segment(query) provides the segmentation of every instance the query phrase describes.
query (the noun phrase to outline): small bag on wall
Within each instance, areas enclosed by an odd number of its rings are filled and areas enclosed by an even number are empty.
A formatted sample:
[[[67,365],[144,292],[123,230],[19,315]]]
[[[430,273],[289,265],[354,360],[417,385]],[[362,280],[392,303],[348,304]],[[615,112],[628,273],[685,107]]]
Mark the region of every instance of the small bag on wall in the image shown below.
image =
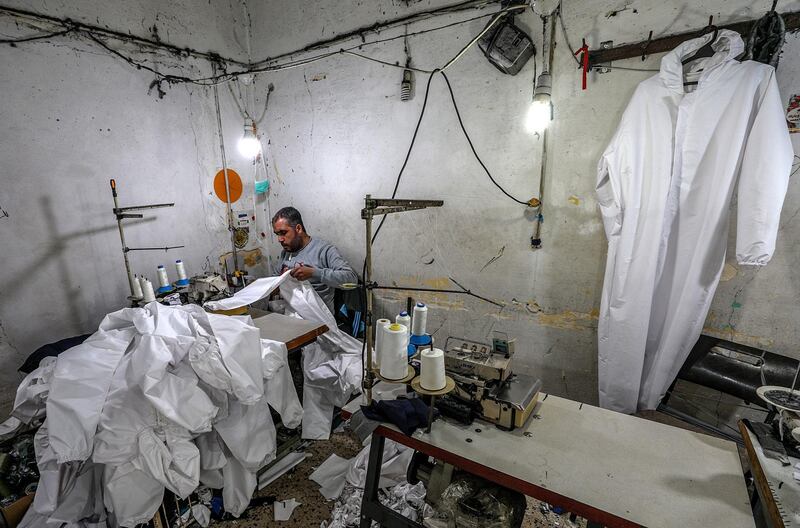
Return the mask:
[[[478,41],[478,45],[491,63],[502,72],[511,75],[515,75],[522,69],[529,59],[535,55],[535,47],[529,36],[514,24],[513,16],[507,15],[503,20],[499,22]]]

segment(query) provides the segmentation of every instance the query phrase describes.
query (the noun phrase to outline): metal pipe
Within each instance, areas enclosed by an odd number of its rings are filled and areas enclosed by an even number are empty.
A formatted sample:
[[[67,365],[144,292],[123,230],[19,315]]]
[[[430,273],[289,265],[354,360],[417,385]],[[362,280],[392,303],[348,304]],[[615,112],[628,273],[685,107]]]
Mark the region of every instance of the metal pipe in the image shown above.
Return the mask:
[[[122,218],[117,215],[117,221],[122,247],[125,266],[128,279],[130,292],[132,298],[134,295],[134,287],[133,283],[134,279],[130,266],[128,255],[128,249],[126,245],[122,223]],[[115,213],[119,209],[117,192],[116,187],[116,183],[114,179],[110,179],[110,183],[114,204]]]
[[[135,206],[121,207],[123,208],[116,207],[114,211],[116,215],[117,214],[127,211],[140,210],[159,208],[172,207],[174,206],[174,203],[164,203],[160,204],[153,204],[147,205]]]
[[[540,168],[539,197],[538,213],[531,240],[531,245],[533,249],[537,249],[541,248],[541,226],[543,218],[542,212],[544,203],[545,181],[547,166],[547,155],[548,131],[546,127],[542,134],[542,148]],[[548,50],[548,62],[546,72],[552,74],[554,58],[555,38],[555,16],[560,16],[560,8],[555,13],[546,18],[550,21],[550,36]]]
[[[153,247],[130,248],[126,247],[122,249],[126,253],[132,251],[167,251],[173,249],[177,249],[186,247],[183,244],[178,246]]]
[[[233,267],[233,272],[235,278],[238,271],[238,264],[237,249],[235,243],[235,232],[233,224],[233,215],[229,181],[224,142],[220,107],[217,84],[213,84],[213,90],[219,135],[221,159],[225,184],[228,222],[228,229],[230,233],[231,240]],[[212,64],[212,71],[214,76],[217,76],[217,68],[216,64]]]
[[[372,402],[373,355],[372,315],[373,301],[371,288],[366,288],[365,340],[366,344],[366,372],[363,373],[364,378],[363,383],[368,405]],[[365,218],[366,251],[365,256],[365,267],[364,280],[367,285],[371,283],[372,267],[372,211],[367,211]],[[367,194],[365,203],[368,203],[371,197]]]

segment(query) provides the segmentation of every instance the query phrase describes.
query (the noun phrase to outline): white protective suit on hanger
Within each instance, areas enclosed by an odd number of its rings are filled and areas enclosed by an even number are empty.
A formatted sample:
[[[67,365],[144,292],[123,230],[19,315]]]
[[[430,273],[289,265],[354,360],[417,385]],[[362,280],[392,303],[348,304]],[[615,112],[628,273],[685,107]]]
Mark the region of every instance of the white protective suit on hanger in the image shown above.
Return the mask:
[[[711,34],[683,43],[662,59],[660,73],[638,85],[611,142],[599,162],[597,193],[609,245],[598,328],[600,406],[626,413],[656,408],[698,339],[718,283],[726,255],[730,204],[734,191],[738,193],[736,256],[739,265],[764,266],[774,252],[781,208],[787,188],[793,153],[773,67],[755,62],[734,60],[745,49],[741,37],[735,32],[720,29],[712,57],[688,63],[688,76],[698,80],[696,91],[685,90],[683,60],[712,38]]]

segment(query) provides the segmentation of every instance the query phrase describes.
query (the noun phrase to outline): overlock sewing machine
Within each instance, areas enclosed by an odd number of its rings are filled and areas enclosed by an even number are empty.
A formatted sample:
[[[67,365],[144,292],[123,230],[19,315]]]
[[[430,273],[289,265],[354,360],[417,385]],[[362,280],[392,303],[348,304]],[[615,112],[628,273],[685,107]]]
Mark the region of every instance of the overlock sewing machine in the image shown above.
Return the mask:
[[[436,402],[436,406],[442,414],[468,424],[478,417],[495,424],[500,428],[510,430],[522,426],[532,413],[536,405],[542,384],[540,380],[523,374],[513,374],[511,366],[515,347],[515,340],[497,336],[492,339],[491,345],[454,337],[447,338],[444,349],[446,373],[455,381],[455,389],[445,397],[440,397]]]

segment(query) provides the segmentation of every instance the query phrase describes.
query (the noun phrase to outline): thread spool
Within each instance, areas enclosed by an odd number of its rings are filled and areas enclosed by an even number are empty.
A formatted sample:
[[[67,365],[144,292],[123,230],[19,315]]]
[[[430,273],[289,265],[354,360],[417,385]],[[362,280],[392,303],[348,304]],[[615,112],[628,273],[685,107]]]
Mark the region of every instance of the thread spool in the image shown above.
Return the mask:
[[[413,311],[412,328],[411,333],[415,336],[422,336],[426,334],[428,307],[422,302],[416,304]]]
[[[132,289],[132,298],[135,300],[141,300],[143,297],[143,293],[138,275],[136,275],[131,283]]]
[[[176,284],[180,286],[185,286],[189,284],[189,282],[183,261],[179,259],[175,261],[176,271],[178,278]]]
[[[408,329],[412,329],[411,320],[411,316],[406,311],[402,311],[395,317],[395,322],[404,326]],[[410,337],[410,332],[407,332],[409,339]],[[408,338],[406,343],[408,346]]]
[[[424,349],[421,353],[421,361],[420,384],[423,389],[431,391],[437,391],[443,389],[446,384],[446,377],[444,363],[444,352],[440,349],[435,348],[431,349]]]
[[[383,347],[383,327],[388,327],[392,322],[388,319],[383,318],[376,321],[375,338],[375,344],[373,358],[373,368],[376,369],[380,367],[380,360]]]
[[[155,300],[155,294],[154,289],[152,283],[148,280],[142,277],[141,282],[141,286],[143,293],[143,297],[142,301],[146,303],[151,302]]]
[[[160,289],[169,286],[169,281],[168,277],[167,272],[163,265],[159,265],[157,269],[158,280]]]
[[[401,325],[395,323],[387,326],[381,326],[377,327],[384,333],[381,339],[381,359],[380,374],[384,379],[397,380],[405,378],[408,372],[408,358],[406,348],[406,340],[407,328]]]

